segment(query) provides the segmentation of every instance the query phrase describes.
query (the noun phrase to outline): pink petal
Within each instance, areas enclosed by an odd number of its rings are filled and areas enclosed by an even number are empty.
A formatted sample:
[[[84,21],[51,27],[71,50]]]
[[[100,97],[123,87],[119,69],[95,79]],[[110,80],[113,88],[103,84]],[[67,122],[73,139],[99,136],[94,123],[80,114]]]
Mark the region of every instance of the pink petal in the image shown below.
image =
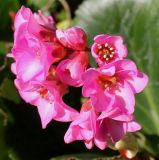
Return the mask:
[[[92,140],[88,142],[85,142],[85,147],[86,145],[87,149],[92,149],[94,145],[93,142],[93,140]]]
[[[114,62],[115,67],[116,65],[116,70],[117,72],[126,71],[132,71],[137,72],[137,68],[135,63],[133,61],[126,59],[122,60],[121,60]]]
[[[108,111],[106,111],[102,112],[98,118],[98,120],[106,118],[108,118],[119,121],[130,121],[134,118],[132,117],[134,116],[126,114],[121,108],[117,107],[114,106],[112,110]]]
[[[141,125],[138,123],[134,121],[130,122],[127,124],[127,132],[135,132],[141,129]]]
[[[97,125],[97,129],[96,134],[94,138],[94,142],[96,146],[102,150],[104,150],[107,146],[108,142],[107,141],[107,126],[106,128],[105,123],[100,124],[100,122],[98,122]]]
[[[103,41],[109,37],[111,37],[109,35],[105,34],[101,34],[99,35],[98,35],[94,37],[94,41],[99,44],[104,44]]]
[[[41,118],[42,128],[46,128],[47,124],[53,119],[56,114],[56,111],[54,109],[55,102],[53,103],[49,103],[45,100],[43,99],[39,99],[37,106],[40,117]]]
[[[115,66],[112,66],[108,68],[102,68],[101,70],[101,74],[108,76],[113,76],[115,73]]]
[[[37,59],[26,53],[27,54],[24,54],[21,58],[21,60],[19,60],[16,67],[17,69],[17,74],[21,77],[24,82],[25,82],[31,79],[41,71],[42,71],[43,67],[40,62],[39,59]]]
[[[120,36],[113,36],[115,37],[111,37],[110,36],[109,41],[114,41],[114,45],[117,51],[119,57],[122,58],[127,56],[128,52],[126,47],[123,43],[123,38]]]
[[[102,89],[98,89],[98,92],[96,94],[92,95],[91,94],[91,98],[92,104],[97,111],[100,112],[107,110],[111,110],[109,109],[112,108],[112,103],[113,105],[115,98],[114,100],[114,95],[111,94],[107,92],[107,93],[106,95]]]
[[[99,74],[98,71],[92,68],[88,69],[82,76],[82,77],[84,84],[82,90],[82,95],[86,97],[88,97],[92,94],[95,94],[97,91],[97,85],[96,81]]]
[[[110,135],[112,138],[113,142],[116,142],[123,138],[123,137],[125,134],[123,123],[123,122],[111,120],[110,119],[105,122],[106,123],[107,123],[108,128]]]
[[[75,119],[78,115],[78,112],[74,109],[68,106],[62,102],[60,103],[62,104],[57,104],[59,102],[54,102],[56,103],[56,106],[55,106],[57,114],[54,118],[56,120],[62,122],[67,122],[75,120]]]
[[[35,101],[38,99],[39,95],[37,92],[29,91],[28,92],[29,88],[29,84],[25,84],[25,83],[18,79],[15,79],[14,84],[15,82],[15,85],[17,88],[21,97],[25,100],[25,102],[29,103],[33,105],[35,105]]]
[[[138,93],[142,91],[146,86],[148,82],[148,76],[145,74],[141,72],[137,72],[139,73],[135,76],[131,76],[133,77],[130,79],[126,79],[126,80],[130,85],[132,88],[134,92],[134,93]]]
[[[69,128],[66,133],[65,132],[64,139],[65,143],[70,143],[74,141],[75,140],[73,136],[72,135],[72,128]]]
[[[127,113],[132,114],[134,112],[135,100],[134,94],[132,90],[129,85],[125,82],[124,83],[124,84],[120,86],[121,85],[119,85],[117,90],[115,92],[116,96],[115,100],[115,104],[113,104],[117,107],[127,111]]]
[[[25,23],[29,20],[31,14],[31,10],[29,8],[25,8],[23,5],[20,10],[17,12],[14,23],[14,29],[17,30],[20,26],[21,25]]]

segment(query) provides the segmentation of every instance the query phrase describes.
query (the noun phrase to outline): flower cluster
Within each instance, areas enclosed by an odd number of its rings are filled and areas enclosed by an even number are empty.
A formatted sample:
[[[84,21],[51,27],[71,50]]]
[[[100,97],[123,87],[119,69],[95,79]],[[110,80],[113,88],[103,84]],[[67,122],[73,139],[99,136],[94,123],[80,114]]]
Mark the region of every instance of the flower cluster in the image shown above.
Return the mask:
[[[30,9],[22,7],[18,12],[15,18],[14,25],[14,44],[10,56],[16,61],[11,65],[12,72],[16,75],[15,84],[22,98],[27,102],[37,107],[41,120],[44,129],[51,120],[55,120],[65,122],[72,121],[69,128],[64,137],[66,144],[76,140],[83,140],[87,148],[92,148],[94,144],[101,149],[105,149],[110,141],[115,142],[119,141],[128,132],[134,132],[140,129],[141,127],[135,120],[133,115],[135,108],[135,94],[141,92],[146,86],[149,78],[143,73],[138,70],[134,62],[128,59],[125,59],[128,53],[126,46],[124,45],[122,37],[118,36],[112,36],[104,34],[96,36],[90,50],[87,46],[87,37],[84,31],[80,28],[76,27],[72,27],[65,30],[56,29],[54,21],[51,17],[45,17],[40,11],[37,13],[32,13]],[[77,111],[63,102],[63,96],[69,92],[69,86],[82,87],[82,96],[87,99],[81,108],[80,112]],[[97,63],[98,67],[96,68],[89,67],[89,50]]]

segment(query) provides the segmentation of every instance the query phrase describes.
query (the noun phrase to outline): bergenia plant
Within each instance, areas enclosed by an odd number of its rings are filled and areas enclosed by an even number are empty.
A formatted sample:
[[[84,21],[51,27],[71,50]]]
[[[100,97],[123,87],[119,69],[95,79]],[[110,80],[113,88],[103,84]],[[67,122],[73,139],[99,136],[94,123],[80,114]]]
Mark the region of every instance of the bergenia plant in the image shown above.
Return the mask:
[[[14,23],[14,44],[10,55],[8,55],[14,59],[11,69],[16,76],[15,83],[20,95],[26,102],[37,107],[37,110],[41,119],[42,128],[46,128],[48,124],[53,120],[64,122],[71,122],[71,123],[64,137],[65,142],[68,143],[79,140],[82,140],[88,149],[90,149],[95,145],[102,150],[109,146],[110,142],[114,144],[122,139],[128,132],[135,132],[141,129],[140,123],[136,122],[134,115],[135,107],[135,94],[140,93],[146,86],[148,82],[148,76],[140,71],[132,60],[126,58],[128,51],[123,39],[124,38],[118,35],[113,35],[103,34],[95,36],[93,45],[89,48],[87,44],[87,36],[84,30],[76,26],[69,28],[65,30],[57,29],[53,20],[52,17],[45,17],[40,10],[38,13],[33,13],[29,8],[21,7],[21,8],[16,15]],[[63,96],[69,93],[69,88],[70,86],[83,88],[82,89],[81,97],[76,97],[79,98],[83,97],[86,101],[82,104],[79,112],[72,106],[70,106],[63,101]],[[97,63],[97,67],[91,67],[88,59],[91,55]]]

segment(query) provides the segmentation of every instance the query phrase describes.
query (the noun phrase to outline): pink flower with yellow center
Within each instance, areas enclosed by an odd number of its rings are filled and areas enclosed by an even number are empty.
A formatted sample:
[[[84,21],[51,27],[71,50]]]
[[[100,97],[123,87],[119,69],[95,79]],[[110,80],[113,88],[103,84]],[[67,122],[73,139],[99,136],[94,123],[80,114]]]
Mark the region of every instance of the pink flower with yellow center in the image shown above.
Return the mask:
[[[21,80],[20,79],[16,79],[15,82],[16,87],[17,87],[19,92],[21,96],[26,102],[31,104],[37,107],[40,117],[42,125],[42,128],[46,128],[47,125],[50,121],[55,120],[64,122],[68,122],[74,120],[74,119],[78,114],[78,112],[74,109],[65,104],[62,99],[62,96],[67,93],[67,86],[61,83],[57,80],[47,80],[41,83],[36,81],[32,81],[25,83]]]
[[[108,64],[96,69],[94,68],[89,68],[83,75],[83,83],[84,83],[82,91],[84,97],[90,97],[90,98],[95,109],[100,112],[107,111],[108,111],[113,108],[119,108],[124,111],[125,111],[130,114],[134,112],[135,100],[134,94],[137,93],[141,92],[145,87],[146,86],[148,81],[148,77],[143,73],[138,71],[136,67],[135,63],[129,60],[120,60]]]
[[[98,64],[101,65],[106,64],[113,61],[122,59],[127,56],[127,49],[125,45],[123,43],[123,38],[120,36],[111,36],[106,34],[102,34],[97,36],[94,38],[94,43],[91,48],[92,55],[95,59]]]

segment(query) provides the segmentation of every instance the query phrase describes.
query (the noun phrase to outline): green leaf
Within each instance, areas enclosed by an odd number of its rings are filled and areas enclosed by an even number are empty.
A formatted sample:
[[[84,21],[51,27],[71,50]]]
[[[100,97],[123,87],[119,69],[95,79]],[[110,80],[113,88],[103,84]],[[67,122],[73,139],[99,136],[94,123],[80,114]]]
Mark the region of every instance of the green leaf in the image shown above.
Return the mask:
[[[46,0],[29,0],[27,1],[28,5],[33,5],[40,9],[41,8],[46,5]]]
[[[57,23],[56,27],[59,29],[65,29],[69,27],[70,25],[70,21],[68,20],[64,20],[62,21],[58,23]]]
[[[12,149],[11,148],[8,152],[8,156],[10,160],[20,160],[20,159],[16,152]]]
[[[5,29],[9,26],[11,29],[11,25],[8,23],[11,23],[11,18],[9,16],[9,12],[12,11],[17,11],[19,7],[19,1],[17,0],[0,0],[0,18],[1,22],[2,22],[0,26],[0,30],[3,29],[6,31]],[[5,36],[6,34],[6,33],[5,31]]]
[[[118,34],[124,37],[128,47],[129,53],[129,58],[133,59],[137,64],[138,68],[149,76],[149,84],[147,88],[141,93],[136,96],[136,117],[138,121],[142,124],[143,130],[145,132],[148,134],[154,134],[159,135],[159,72],[159,35],[159,13],[158,15],[159,7],[159,1],[155,0],[118,0],[85,0],[79,8],[76,13],[76,25],[80,26],[87,32],[89,44],[92,44],[93,38],[95,35],[103,33],[112,34]]]
[[[153,135],[145,135],[141,133],[138,133],[136,134],[138,138],[137,139],[139,146],[142,150],[143,150],[143,149],[147,151],[153,155],[157,156],[158,155],[159,147],[159,136]]]
[[[4,117],[0,112],[0,153],[1,151],[0,158],[1,160],[5,160],[6,159],[7,160],[8,156],[7,148],[4,138],[5,140],[4,136],[5,138],[5,129],[6,127],[4,125]],[[0,107],[0,111],[1,113],[1,109]]]
[[[0,41],[0,56],[2,54],[3,55],[7,53],[8,51],[7,46],[6,48],[6,43],[2,41]]]
[[[55,0],[46,0],[48,1],[44,0],[28,0],[27,3],[29,5],[34,5],[37,9],[46,8],[46,9],[51,7],[53,4]]]
[[[107,158],[100,155],[94,154],[88,154],[84,153],[82,154],[77,154],[67,155],[56,157],[49,160],[100,160],[98,159],[103,160],[111,160],[109,159],[114,160],[123,160],[117,156],[111,157],[107,157]]]
[[[11,80],[7,78],[5,78],[3,82],[2,83],[2,84],[0,88],[0,97],[10,100],[16,103],[19,103],[20,102],[20,98],[14,85],[12,80]]]
[[[1,152],[0,156],[0,160],[19,160],[17,155],[15,151],[13,150],[15,149],[11,149],[11,147],[7,144],[6,140],[7,140],[8,133],[7,135],[8,127],[8,126],[14,123],[14,118],[13,118],[11,113],[7,108],[7,106],[1,98],[0,99],[0,154]]]

